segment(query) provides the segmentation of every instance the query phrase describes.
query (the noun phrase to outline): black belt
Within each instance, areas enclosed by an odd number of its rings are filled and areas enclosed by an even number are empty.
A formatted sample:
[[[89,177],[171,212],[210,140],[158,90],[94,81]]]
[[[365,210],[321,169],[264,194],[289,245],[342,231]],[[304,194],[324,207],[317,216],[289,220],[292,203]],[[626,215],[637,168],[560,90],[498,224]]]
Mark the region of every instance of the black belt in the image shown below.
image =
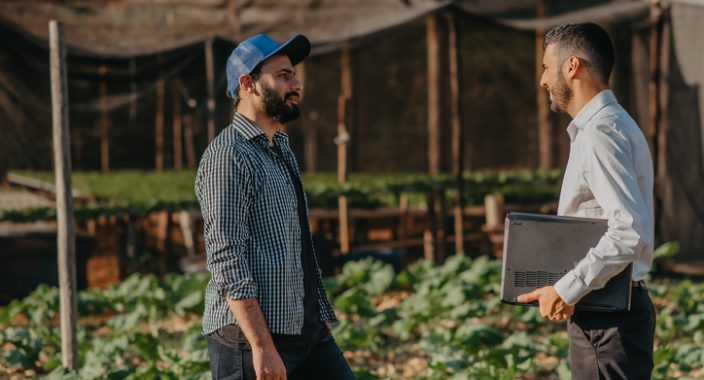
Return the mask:
[[[647,286],[644,280],[640,280],[638,281],[632,281],[631,284],[632,288],[643,288],[643,289],[647,288]]]

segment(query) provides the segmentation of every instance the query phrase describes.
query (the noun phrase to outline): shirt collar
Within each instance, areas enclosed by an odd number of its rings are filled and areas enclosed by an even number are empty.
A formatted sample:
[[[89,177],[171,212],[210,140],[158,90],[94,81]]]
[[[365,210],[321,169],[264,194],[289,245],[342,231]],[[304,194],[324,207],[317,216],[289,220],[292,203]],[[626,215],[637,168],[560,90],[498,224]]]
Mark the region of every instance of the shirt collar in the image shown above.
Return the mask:
[[[236,112],[233,118],[232,123],[236,130],[242,134],[247,140],[254,140],[268,146],[268,138],[265,133],[246,117]],[[277,145],[288,144],[288,136],[286,133],[277,130],[272,138]]]
[[[567,131],[572,141],[573,141],[579,131],[583,130],[596,113],[606,106],[613,103],[618,103],[611,89],[607,89],[602,91],[592,98],[578,113],[569,125],[568,124]]]

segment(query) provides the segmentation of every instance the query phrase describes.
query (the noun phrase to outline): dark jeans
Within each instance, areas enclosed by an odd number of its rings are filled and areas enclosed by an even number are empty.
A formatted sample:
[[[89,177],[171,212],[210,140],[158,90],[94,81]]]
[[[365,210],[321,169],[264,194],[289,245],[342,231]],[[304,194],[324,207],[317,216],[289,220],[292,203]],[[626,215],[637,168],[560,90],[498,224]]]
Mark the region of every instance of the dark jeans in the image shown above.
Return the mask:
[[[279,354],[287,370],[287,379],[291,380],[302,379],[321,379],[354,380],[355,378],[347,362],[334,339],[331,338],[325,341],[313,343],[309,347],[278,349]],[[246,343],[238,343],[216,332],[207,336],[211,372],[214,380],[255,380],[256,376],[254,371],[251,347]]]
[[[569,355],[573,380],[590,379],[627,379],[631,380],[650,379],[653,366],[653,345],[656,314],[647,290],[643,288],[632,288],[631,310],[622,312],[576,311],[568,323]]]

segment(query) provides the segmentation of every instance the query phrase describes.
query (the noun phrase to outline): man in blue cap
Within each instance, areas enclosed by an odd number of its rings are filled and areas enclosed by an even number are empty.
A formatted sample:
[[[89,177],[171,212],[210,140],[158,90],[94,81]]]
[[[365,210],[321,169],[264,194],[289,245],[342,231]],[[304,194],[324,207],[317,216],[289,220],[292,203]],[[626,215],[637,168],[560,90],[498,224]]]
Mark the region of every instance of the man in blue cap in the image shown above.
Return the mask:
[[[314,252],[309,227],[306,201],[296,160],[289,147],[287,135],[279,130],[283,124],[298,117],[302,83],[296,78],[294,66],[306,58],[311,50],[307,37],[297,35],[281,45],[262,33],[242,41],[228,58],[226,68],[229,96],[234,99],[235,113],[232,123],[210,143],[200,162],[195,186],[204,219],[207,266],[212,276],[206,290],[203,331],[207,338],[213,379],[355,379],[349,366],[330,333],[330,324],[336,320],[325,290]]]

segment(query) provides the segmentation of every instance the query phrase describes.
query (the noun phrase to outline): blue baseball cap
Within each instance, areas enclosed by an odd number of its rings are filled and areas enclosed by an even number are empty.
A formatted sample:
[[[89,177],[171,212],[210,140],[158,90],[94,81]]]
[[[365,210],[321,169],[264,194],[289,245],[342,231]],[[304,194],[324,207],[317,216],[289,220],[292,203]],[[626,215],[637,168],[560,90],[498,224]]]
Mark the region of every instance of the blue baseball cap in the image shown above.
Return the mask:
[[[286,54],[289,58],[294,66],[301,62],[309,55],[311,48],[309,40],[304,35],[295,35],[284,43],[279,45],[277,42],[265,34],[258,34],[244,40],[233,50],[226,63],[227,91],[229,97],[236,99],[236,91],[239,86],[239,77],[244,74],[250,74],[259,64],[272,56],[279,54]]]

